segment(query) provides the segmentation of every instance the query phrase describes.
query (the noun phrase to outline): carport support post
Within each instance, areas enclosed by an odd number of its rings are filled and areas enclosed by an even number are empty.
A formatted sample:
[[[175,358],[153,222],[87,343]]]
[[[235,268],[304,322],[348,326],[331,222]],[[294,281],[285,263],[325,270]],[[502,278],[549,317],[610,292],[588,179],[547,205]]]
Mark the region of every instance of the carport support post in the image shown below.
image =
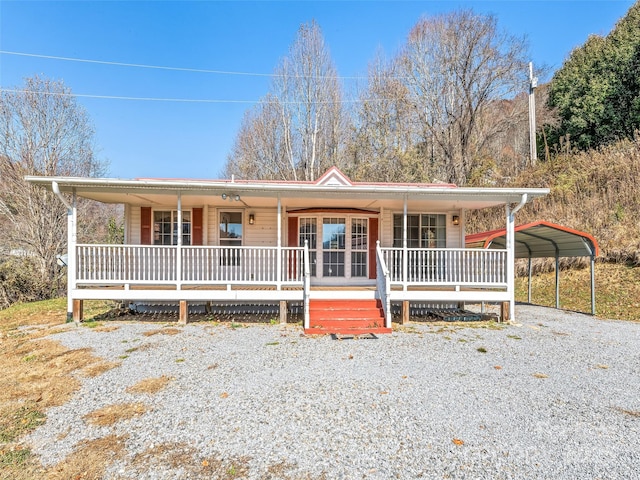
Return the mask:
[[[532,294],[532,259],[529,255],[528,262],[528,303],[531,304]]]
[[[590,258],[590,262],[591,292],[591,311],[592,315],[596,316],[596,309],[595,286],[595,256],[592,254]]]
[[[280,300],[282,301],[278,302],[280,303],[279,308],[279,316],[280,324],[286,324],[287,322],[287,301]]]
[[[555,308],[558,309],[560,308],[560,300],[559,279],[559,258],[558,254],[556,254],[555,263]]]

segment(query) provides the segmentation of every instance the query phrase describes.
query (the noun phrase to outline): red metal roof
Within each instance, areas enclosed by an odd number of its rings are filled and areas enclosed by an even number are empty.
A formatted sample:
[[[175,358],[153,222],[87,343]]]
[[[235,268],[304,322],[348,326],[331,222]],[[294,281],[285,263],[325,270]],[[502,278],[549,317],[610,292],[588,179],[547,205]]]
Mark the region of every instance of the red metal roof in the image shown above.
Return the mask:
[[[599,247],[596,239],[590,234],[546,221],[537,221],[515,227],[516,258],[536,258],[562,256],[562,257],[599,255]],[[467,248],[505,248],[506,242],[506,229],[500,229],[476,234],[467,235],[465,241]]]

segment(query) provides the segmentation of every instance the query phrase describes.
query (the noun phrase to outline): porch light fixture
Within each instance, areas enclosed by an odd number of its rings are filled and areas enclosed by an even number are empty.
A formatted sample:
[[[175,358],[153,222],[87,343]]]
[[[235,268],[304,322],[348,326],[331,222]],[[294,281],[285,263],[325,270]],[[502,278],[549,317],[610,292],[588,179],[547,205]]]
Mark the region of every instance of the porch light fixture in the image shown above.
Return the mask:
[[[226,193],[222,193],[221,198],[223,199],[221,200],[240,201],[241,198],[239,194],[236,194],[232,196]]]
[[[460,217],[457,215],[453,215],[452,218],[452,223],[454,226],[458,226],[460,223]]]
[[[255,223],[255,215],[253,214],[249,214],[249,224],[252,225]]]

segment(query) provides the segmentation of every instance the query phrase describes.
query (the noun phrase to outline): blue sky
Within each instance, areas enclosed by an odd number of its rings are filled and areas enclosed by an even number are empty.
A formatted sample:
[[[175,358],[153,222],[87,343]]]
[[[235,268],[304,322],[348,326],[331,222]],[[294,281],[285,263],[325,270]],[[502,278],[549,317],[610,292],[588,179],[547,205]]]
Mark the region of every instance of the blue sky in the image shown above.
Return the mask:
[[[78,97],[95,126],[99,157],[110,162],[109,176],[124,178],[149,177],[218,178],[246,110],[269,91],[269,77],[281,58],[286,55],[300,25],[316,19],[341,77],[366,76],[367,66],[379,48],[390,58],[399,50],[412,26],[423,16],[469,7],[477,12],[497,15],[499,26],[516,36],[527,36],[534,65],[546,65],[553,71],[560,67],[572,49],[582,44],[590,34],[606,35],[634,2],[629,0],[463,1],[197,1],[186,2],[144,1],[0,1],[0,51],[124,63],[249,73],[253,75],[233,75],[141,68],[77,62],[0,53],[0,88],[20,87],[24,78],[38,74],[64,82],[74,93],[99,96],[206,100],[223,102],[171,102]],[[353,86],[353,80],[344,80],[345,90]]]

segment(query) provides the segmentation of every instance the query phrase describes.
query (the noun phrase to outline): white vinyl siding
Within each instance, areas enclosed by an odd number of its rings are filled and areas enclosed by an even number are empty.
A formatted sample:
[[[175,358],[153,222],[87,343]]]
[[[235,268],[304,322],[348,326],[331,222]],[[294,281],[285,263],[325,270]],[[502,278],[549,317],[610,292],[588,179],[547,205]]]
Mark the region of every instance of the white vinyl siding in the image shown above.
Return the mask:
[[[245,212],[244,237],[244,244],[254,246],[277,246],[277,209],[267,209],[257,210],[252,209]],[[253,213],[255,217],[255,221],[253,225],[248,224],[249,213]],[[284,235],[285,227],[285,218],[283,214],[283,223],[282,230]]]
[[[129,231],[129,237],[126,243],[133,245],[139,245],[141,242],[141,208],[138,206],[132,206],[128,209],[130,218],[128,219]]]

